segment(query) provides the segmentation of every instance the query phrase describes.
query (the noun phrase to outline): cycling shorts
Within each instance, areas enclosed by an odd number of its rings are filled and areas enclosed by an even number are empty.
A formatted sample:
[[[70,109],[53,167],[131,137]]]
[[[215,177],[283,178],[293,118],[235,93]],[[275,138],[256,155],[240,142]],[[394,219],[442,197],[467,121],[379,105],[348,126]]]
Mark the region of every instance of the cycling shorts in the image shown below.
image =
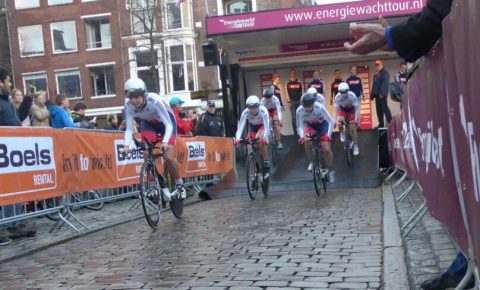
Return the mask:
[[[340,106],[338,114],[338,117],[342,117],[350,121],[355,121],[355,114],[356,112],[355,107],[352,107],[348,109],[346,109]]]
[[[320,140],[323,141],[327,142],[331,142],[331,138],[328,135],[328,122],[323,121],[325,122],[319,123],[307,123],[304,129],[304,134],[307,135],[312,135],[316,133],[320,134],[321,135]]]
[[[278,111],[275,109],[268,109],[268,112],[270,117],[277,116],[278,116]]]
[[[163,136],[165,133],[165,126],[162,122],[156,121],[151,121],[141,120],[141,135],[142,141],[148,140],[150,142],[154,143],[160,141],[158,140],[163,140]],[[176,143],[177,127],[176,123],[175,118],[170,112],[169,115],[173,125],[173,131],[171,136],[168,141],[168,145],[175,145]]]
[[[260,130],[264,129],[264,125],[255,125],[249,124],[249,128],[247,136],[247,139],[252,139],[256,138],[257,132]]]

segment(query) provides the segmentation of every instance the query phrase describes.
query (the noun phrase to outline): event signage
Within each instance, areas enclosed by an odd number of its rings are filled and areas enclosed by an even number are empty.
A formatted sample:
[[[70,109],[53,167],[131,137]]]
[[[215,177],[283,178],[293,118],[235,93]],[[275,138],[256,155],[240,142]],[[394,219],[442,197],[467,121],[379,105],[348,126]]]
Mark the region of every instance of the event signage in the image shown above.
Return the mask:
[[[43,199],[62,195],[66,193],[95,189],[114,188],[138,183],[140,170],[144,160],[144,151],[133,146],[126,155],[122,154],[123,144],[123,133],[90,131],[74,129],[28,128],[1,127],[0,132],[0,206],[3,205]],[[193,177],[201,175],[226,173],[233,168],[233,140],[229,138],[201,137],[179,137],[176,146],[176,157],[179,163],[181,177]],[[160,157],[157,162],[163,162]],[[160,172],[164,168],[159,166]]]
[[[365,20],[378,18],[380,15],[384,17],[390,17],[408,15],[419,12],[425,4],[426,0],[392,0],[386,1],[368,0],[354,2],[320,5],[289,9],[284,9],[229,15],[209,17],[206,19],[207,29],[207,35],[210,37],[215,35],[245,32],[312,25]]]

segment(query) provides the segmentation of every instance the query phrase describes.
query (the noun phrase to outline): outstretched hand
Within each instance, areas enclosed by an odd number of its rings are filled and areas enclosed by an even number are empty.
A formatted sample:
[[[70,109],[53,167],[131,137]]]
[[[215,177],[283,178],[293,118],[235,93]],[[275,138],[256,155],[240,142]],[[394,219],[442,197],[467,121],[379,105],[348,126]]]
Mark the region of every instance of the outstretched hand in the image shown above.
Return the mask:
[[[354,24],[350,26],[350,32],[356,39],[355,43],[345,42],[344,45],[345,48],[353,53],[364,55],[380,49],[387,50],[391,51],[392,50],[389,46],[386,39],[385,33],[385,29],[388,25],[387,21],[381,16],[379,18],[379,23]]]

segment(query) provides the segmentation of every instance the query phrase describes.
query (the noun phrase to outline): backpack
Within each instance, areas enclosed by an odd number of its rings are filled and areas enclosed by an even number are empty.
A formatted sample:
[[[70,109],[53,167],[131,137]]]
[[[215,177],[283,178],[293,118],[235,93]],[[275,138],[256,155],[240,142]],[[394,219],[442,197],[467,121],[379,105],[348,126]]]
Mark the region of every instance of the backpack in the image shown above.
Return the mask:
[[[390,83],[390,96],[393,101],[401,103],[405,87],[404,83],[400,82],[394,82]]]

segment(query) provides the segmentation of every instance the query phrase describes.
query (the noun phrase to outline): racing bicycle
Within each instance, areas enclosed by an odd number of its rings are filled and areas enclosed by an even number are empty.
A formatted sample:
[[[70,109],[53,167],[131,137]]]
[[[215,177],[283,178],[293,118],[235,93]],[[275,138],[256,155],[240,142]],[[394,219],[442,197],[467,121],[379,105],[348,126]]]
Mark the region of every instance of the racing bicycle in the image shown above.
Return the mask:
[[[252,149],[248,155],[246,161],[246,176],[247,188],[249,196],[253,200],[255,199],[260,186],[265,197],[267,197],[268,193],[269,185],[269,173],[263,172],[263,165],[261,159],[261,155],[258,148],[256,148],[255,144],[258,144],[259,138],[255,138],[253,139],[242,139],[241,143],[248,145],[251,145]]]
[[[322,187],[325,193],[327,192],[328,176],[328,170],[326,167],[325,157],[321,148],[321,138],[323,134],[316,133],[306,138],[312,141],[313,159],[313,170],[312,170],[315,189],[317,195],[320,196]]]

